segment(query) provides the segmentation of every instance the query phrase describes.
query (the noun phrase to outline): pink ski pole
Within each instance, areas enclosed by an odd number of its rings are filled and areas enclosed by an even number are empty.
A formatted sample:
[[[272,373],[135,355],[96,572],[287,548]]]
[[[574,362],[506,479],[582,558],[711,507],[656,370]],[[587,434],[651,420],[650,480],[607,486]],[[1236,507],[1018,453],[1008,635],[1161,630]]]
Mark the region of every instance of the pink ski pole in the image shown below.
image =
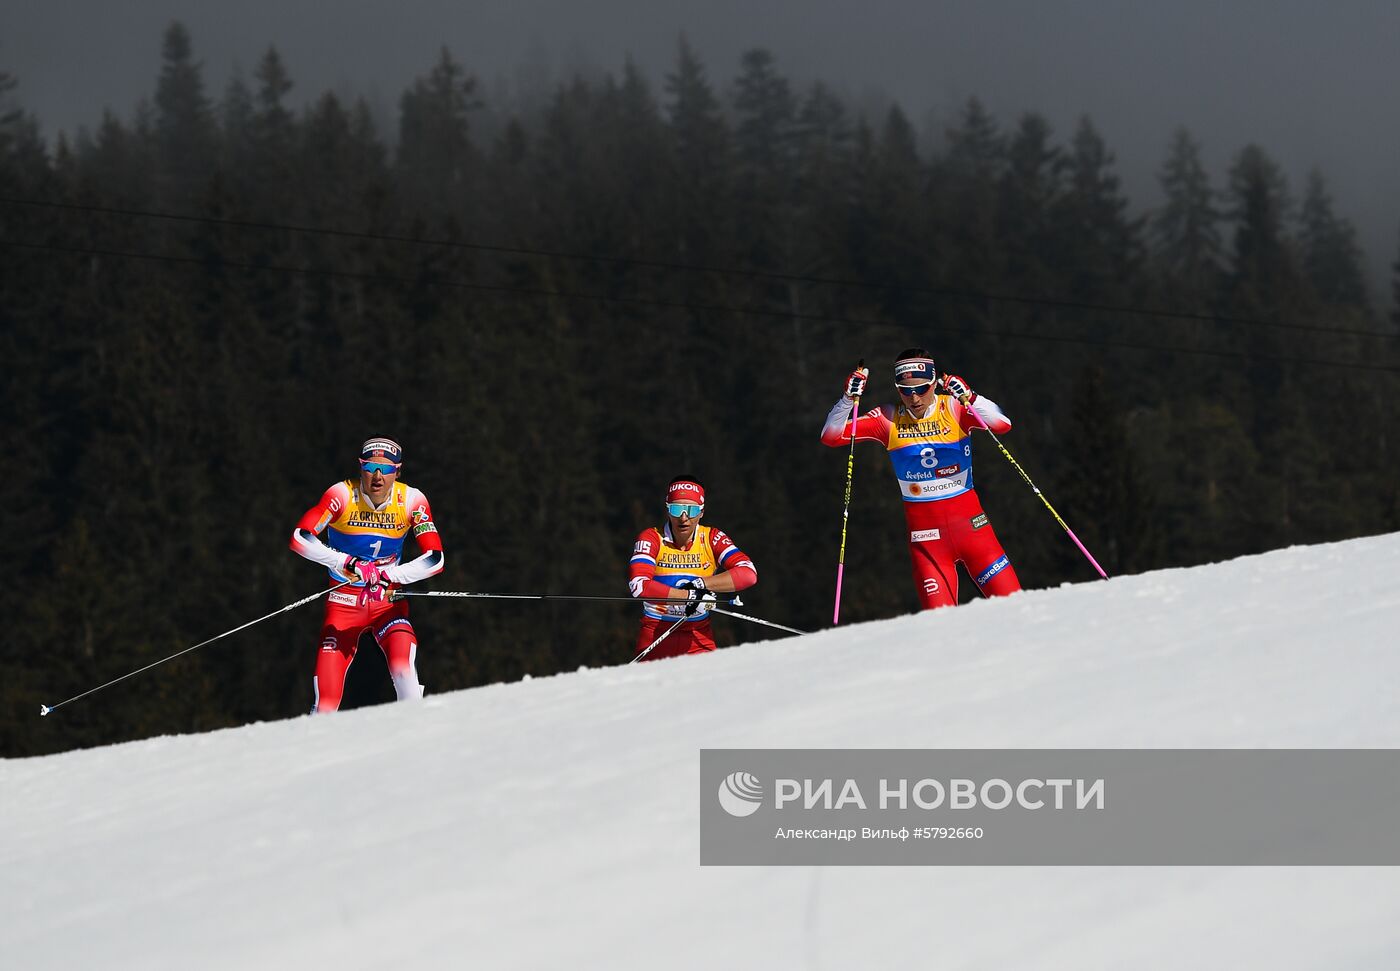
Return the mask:
[[[970,404],[967,395],[963,395],[958,398],[966,410],[972,414],[982,429],[988,433],[1002,453],[1032,489],[1078,548],[1090,562],[1101,578],[1107,580],[1108,576],[1101,566],[1060,516],[1022,467],[991,430],[981,416]]]
[[[856,437],[856,423],[859,416],[859,407],[860,395],[855,395],[853,399],[850,427],[850,440],[844,497],[843,519],[836,582],[833,618],[833,627],[839,623],[839,618],[848,522],[853,480],[854,456],[854,448]],[[863,357],[858,363],[858,369],[864,369]]]

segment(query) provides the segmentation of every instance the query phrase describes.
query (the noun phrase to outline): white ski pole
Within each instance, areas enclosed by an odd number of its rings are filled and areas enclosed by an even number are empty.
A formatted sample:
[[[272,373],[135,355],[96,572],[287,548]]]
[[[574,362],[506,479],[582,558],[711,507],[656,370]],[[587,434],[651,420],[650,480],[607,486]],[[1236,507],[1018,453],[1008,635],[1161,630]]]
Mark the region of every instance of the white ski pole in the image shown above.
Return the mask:
[[[279,614],[288,611],[316,600],[339,588],[358,581],[351,579],[327,588],[263,616],[189,647],[123,675],[106,683],[90,689],[52,706],[41,704],[40,716],[45,716],[58,708],[150,669],[160,664],[229,636]]]
[[[809,632],[768,621],[745,614],[716,607],[711,607],[710,612],[732,617],[799,635],[810,633]]]

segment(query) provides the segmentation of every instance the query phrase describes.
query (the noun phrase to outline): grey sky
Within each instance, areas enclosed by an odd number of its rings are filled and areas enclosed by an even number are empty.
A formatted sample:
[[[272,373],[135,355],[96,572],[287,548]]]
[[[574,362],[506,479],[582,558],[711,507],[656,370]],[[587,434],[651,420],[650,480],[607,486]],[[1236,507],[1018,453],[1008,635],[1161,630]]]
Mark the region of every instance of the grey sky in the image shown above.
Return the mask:
[[[950,119],[968,96],[976,95],[1009,127],[1027,109],[1042,112],[1066,141],[1079,114],[1089,114],[1116,155],[1125,184],[1140,207],[1157,201],[1155,175],[1174,127],[1185,125],[1198,137],[1219,187],[1229,159],[1250,141],[1262,145],[1284,168],[1296,193],[1313,165],[1329,179],[1339,212],[1359,227],[1374,291],[1384,292],[1400,238],[1400,132],[1394,101],[1400,82],[1400,4],[1378,0],[965,0],[708,0],[399,0],[242,0],[238,3],[167,0],[9,0],[0,7],[0,68],[19,77],[18,102],[38,115],[47,134],[97,123],[105,105],[126,116],[139,98],[152,92],[159,68],[161,33],[172,19],[188,25],[212,95],[219,95],[236,64],[248,75],[269,43],[277,44],[304,100],[327,89],[366,96],[387,112],[414,77],[427,72],[442,44],[483,80],[486,97],[525,76],[585,66],[616,71],[628,54],[655,79],[672,66],[677,35],[685,30],[716,82],[732,79],[742,50],[765,45],[777,55],[779,68],[800,84],[820,77],[855,99],[879,92],[896,99],[919,125]]]

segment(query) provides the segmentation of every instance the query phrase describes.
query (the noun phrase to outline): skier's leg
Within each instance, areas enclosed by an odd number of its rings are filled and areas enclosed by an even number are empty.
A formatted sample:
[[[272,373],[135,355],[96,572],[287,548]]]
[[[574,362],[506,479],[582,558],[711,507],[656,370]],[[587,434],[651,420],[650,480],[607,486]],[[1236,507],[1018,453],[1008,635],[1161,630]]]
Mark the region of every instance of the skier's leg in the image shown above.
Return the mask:
[[[337,711],[341,703],[346,673],[355,655],[359,637],[363,630],[363,625],[356,623],[345,624],[343,619],[337,621],[329,612],[322,629],[315,674],[313,678],[313,713],[327,713]]]
[[[398,601],[376,619],[374,631],[376,640],[384,654],[395,689],[397,701],[417,699],[423,697],[424,687],[419,681],[416,666],[417,637],[407,616],[407,602]]]
[[[636,644],[634,645],[633,656],[637,656],[651,644],[661,632],[659,621],[655,618],[643,616],[640,623]],[[642,661],[651,660],[651,653]]]
[[[946,502],[946,508],[949,514],[942,526],[942,533],[948,556],[963,563],[981,592],[987,597],[1007,595],[1021,589],[1018,577],[975,493],[969,492]]]
[[[958,600],[958,579],[954,552],[949,544],[945,526],[947,501],[905,504],[906,525],[909,531],[909,546],[914,578],[922,610],[957,604]]]
[[[916,588],[920,599],[921,609],[929,609],[957,604],[958,595],[958,579],[955,562],[942,554],[935,541],[916,541],[910,543],[910,551]]]
[[[713,652],[716,648],[710,620],[708,618],[704,620],[686,624],[675,636],[688,635],[688,640],[683,642],[686,654],[697,654]]]
[[[671,633],[642,659],[643,663],[649,661],[678,656],[692,652],[693,635],[689,629],[699,624],[683,623]],[[633,656],[639,655],[676,623],[677,617],[655,618],[643,616]],[[710,639],[710,649],[713,649],[713,640]]]
[[[1022,589],[1016,572],[990,525],[985,526],[970,534],[964,547],[963,561],[980,590],[988,597],[1008,595]]]

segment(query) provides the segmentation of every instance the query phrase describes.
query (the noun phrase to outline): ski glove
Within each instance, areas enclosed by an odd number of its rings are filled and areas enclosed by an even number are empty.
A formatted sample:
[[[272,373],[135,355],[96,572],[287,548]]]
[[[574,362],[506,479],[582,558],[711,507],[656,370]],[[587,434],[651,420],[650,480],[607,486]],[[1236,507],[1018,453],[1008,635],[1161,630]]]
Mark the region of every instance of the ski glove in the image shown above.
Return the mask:
[[[377,565],[371,560],[362,560],[348,555],[341,573],[357,581],[369,585],[376,583],[380,580],[380,571]]]
[[[717,597],[714,592],[706,590],[692,590],[690,599],[685,608],[686,616],[694,616],[698,614],[706,614],[717,602]]]
[[[359,605],[363,607],[370,603],[381,603],[385,601],[390,589],[389,582],[381,576],[373,583],[368,583],[359,593]]]
[[[347,575],[363,583],[363,587],[359,592],[358,603],[362,607],[371,602],[382,603],[387,597],[389,580],[373,561],[347,557],[347,564],[343,571]]]
[[[848,376],[845,386],[844,394],[846,398],[853,400],[863,394],[869,373],[868,369],[864,367],[858,367]]]
[[[957,375],[951,374],[945,374],[943,378],[943,387],[945,392],[961,399],[966,396],[966,403],[970,405],[977,397],[976,393],[972,391],[964,379]]]
[[[685,614],[692,617],[698,613],[706,613],[717,601],[716,595],[706,589],[704,577],[697,577],[684,580],[676,584],[676,588],[689,591],[688,602],[685,607]]]

